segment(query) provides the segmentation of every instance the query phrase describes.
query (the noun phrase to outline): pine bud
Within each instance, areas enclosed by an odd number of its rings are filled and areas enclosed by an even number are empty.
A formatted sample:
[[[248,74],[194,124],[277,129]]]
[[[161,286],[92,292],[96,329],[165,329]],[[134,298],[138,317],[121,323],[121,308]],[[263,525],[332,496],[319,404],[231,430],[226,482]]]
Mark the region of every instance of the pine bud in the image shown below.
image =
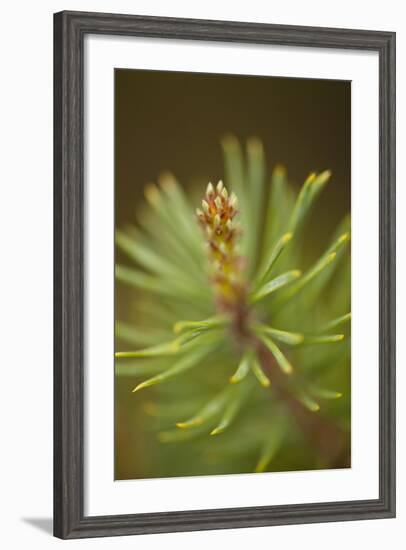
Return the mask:
[[[209,214],[209,210],[210,210],[208,202],[206,202],[203,198],[202,202],[202,206],[203,210],[206,214]]]
[[[238,199],[235,193],[233,192],[232,192],[229,200],[229,204],[233,209],[237,209],[238,205]]]
[[[246,264],[240,255],[236,241],[240,233],[236,229],[237,224],[233,220],[238,202],[235,193],[229,194],[221,179],[214,190],[212,183],[208,184],[205,197],[202,201],[202,210],[198,209],[198,217],[205,232],[206,244],[206,252],[209,262],[210,280],[214,290],[219,309],[223,311],[233,309],[245,299],[246,286],[243,280],[242,272]]]
[[[206,192],[206,196],[210,199],[210,198],[214,197],[214,188],[211,182],[209,182],[207,186]]]
[[[222,202],[220,196],[217,196],[214,201],[215,205],[217,209],[217,210],[221,210],[222,204]]]

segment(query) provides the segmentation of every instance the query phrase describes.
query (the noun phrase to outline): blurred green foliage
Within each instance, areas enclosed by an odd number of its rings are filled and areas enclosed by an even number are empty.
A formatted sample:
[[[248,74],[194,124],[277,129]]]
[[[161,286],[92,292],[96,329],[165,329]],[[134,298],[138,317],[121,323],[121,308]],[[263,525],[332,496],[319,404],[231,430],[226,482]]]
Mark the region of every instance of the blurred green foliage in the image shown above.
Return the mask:
[[[309,175],[298,194],[292,189],[284,167],[276,166],[269,178],[261,142],[255,138],[249,139],[244,150],[234,136],[227,136],[222,142],[226,175],[224,184],[239,197],[238,217],[242,228],[241,253],[247,260],[247,341],[236,336],[232,314],[220,312],[207,274],[210,269],[204,247],[205,237],[197,222],[195,208],[199,203],[195,189],[184,188],[169,174],[160,175],[159,186],[151,184],[146,188],[146,203],[137,212],[135,223],[116,230],[116,244],[129,260],[116,265],[116,282],[128,301],[126,321],[116,320],[116,412],[115,425],[116,479],[180,476],[348,467],[350,463],[351,368],[350,363],[350,298],[351,270],[349,241],[350,219],[347,214],[333,235],[318,235],[316,231],[306,232],[306,225],[317,226],[317,199],[330,180],[329,171]],[[309,241],[309,234],[318,238]]]

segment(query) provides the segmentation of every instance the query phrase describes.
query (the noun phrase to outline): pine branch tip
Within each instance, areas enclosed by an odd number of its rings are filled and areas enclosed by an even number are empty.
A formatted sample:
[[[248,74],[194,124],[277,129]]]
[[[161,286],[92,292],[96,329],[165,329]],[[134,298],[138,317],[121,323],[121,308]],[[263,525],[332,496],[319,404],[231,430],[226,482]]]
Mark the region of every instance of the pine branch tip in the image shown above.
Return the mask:
[[[292,365],[288,364],[290,365],[286,365],[284,369],[285,374],[289,375],[289,376],[293,374],[293,369]]]
[[[132,391],[132,393],[134,393],[138,391],[151,385],[153,384],[150,384],[146,381],[137,385]]]
[[[307,178],[304,184],[306,186],[311,184],[315,181],[317,176],[316,172],[311,172]]]
[[[328,170],[323,171],[320,175],[322,178],[323,176],[326,181],[331,178],[332,174],[332,171],[328,169]]]
[[[150,183],[145,186],[144,190],[144,194],[147,200],[150,204],[155,205],[159,201],[160,195],[159,190],[155,183]]]
[[[171,172],[168,171],[164,171],[159,174],[158,181],[160,187],[165,191],[169,192],[173,190],[176,186],[176,182],[175,178]]]
[[[274,169],[274,175],[278,177],[285,177],[287,173],[285,166],[281,165],[282,164],[277,164]]]
[[[222,137],[221,142],[222,145],[224,149],[237,149],[239,148],[239,144],[237,138],[232,134],[227,134]]]
[[[202,424],[203,423],[203,419],[199,417],[192,420],[191,421],[179,422],[176,423],[176,427],[182,429],[186,429],[198,426]]]
[[[338,243],[343,243],[349,240],[350,240],[350,232],[345,232],[347,233],[342,234],[338,240]]]
[[[262,154],[263,152],[263,145],[260,139],[254,136],[252,136],[248,138],[246,143],[247,149],[251,154]]]

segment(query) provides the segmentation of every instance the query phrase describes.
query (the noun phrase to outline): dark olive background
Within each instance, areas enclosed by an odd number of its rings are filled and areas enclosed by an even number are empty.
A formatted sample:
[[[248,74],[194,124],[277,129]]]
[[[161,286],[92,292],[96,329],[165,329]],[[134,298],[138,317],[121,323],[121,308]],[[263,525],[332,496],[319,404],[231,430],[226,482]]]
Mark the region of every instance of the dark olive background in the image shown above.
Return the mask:
[[[226,75],[115,69],[115,161],[116,223],[120,225],[133,219],[134,209],[146,183],[155,180],[161,170],[171,170],[183,185],[187,186],[193,179],[211,180],[216,181],[223,177],[223,163],[219,140],[225,133],[234,133],[241,141],[252,135],[258,136],[263,142],[269,169],[279,162],[287,167],[289,178],[298,184],[303,182],[310,171],[332,169],[333,177],[327,193],[322,196],[322,205],[333,217],[332,224],[350,209],[351,93],[350,81],[338,81],[231,75]]]
[[[115,69],[115,208],[116,228],[134,221],[134,214],[143,197],[145,183],[155,181],[161,171],[169,169],[186,189],[200,183],[203,192],[208,181],[216,182],[224,176],[220,138],[231,132],[243,143],[249,136],[256,136],[263,141],[269,174],[275,164],[285,164],[290,182],[299,187],[310,172],[331,169],[334,175],[319,200],[309,225],[306,230],[313,247],[321,251],[338,222],[350,211],[351,133],[351,83],[346,81],[317,80],[270,77],[165,72]],[[157,451],[151,450],[152,441],[140,424],[142,417],[134,401],[129,382],[117,380],[115,390],[116,402],[116,428],[115,479],[144,477],[148,471],[148,456]],[[120,285],[115,290],[116,318],[126,319],[131,298]],[[176,455],[171,469],[176,473]],[[127,261],[117,252],[120,261]]]

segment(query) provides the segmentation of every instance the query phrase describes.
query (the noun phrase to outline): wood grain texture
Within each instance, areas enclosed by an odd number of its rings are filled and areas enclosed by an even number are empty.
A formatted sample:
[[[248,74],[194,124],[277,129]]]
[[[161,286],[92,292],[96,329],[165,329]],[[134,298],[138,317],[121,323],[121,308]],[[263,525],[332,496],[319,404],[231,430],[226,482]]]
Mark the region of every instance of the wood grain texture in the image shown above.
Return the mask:
[[[395,517],[395,512],[395,34],[390,32],[274,25],[75,12],[62,12],[54,15],[54,535],[60,538],[74,538],[277,525]],[[98,34],[282,45],[375,51],[379,53],[380,102],[380,226],[379,230],[380,250],[380,334],[379,357],[380,365],[379,412],[379,498],[374,500],[173,512],[90,517],[83,514],[84,475],[83,470],[83,374],[83,350],[85,345],[83,333],[83,245],[84,231],[83,208],[83,37],[89,33]]]

